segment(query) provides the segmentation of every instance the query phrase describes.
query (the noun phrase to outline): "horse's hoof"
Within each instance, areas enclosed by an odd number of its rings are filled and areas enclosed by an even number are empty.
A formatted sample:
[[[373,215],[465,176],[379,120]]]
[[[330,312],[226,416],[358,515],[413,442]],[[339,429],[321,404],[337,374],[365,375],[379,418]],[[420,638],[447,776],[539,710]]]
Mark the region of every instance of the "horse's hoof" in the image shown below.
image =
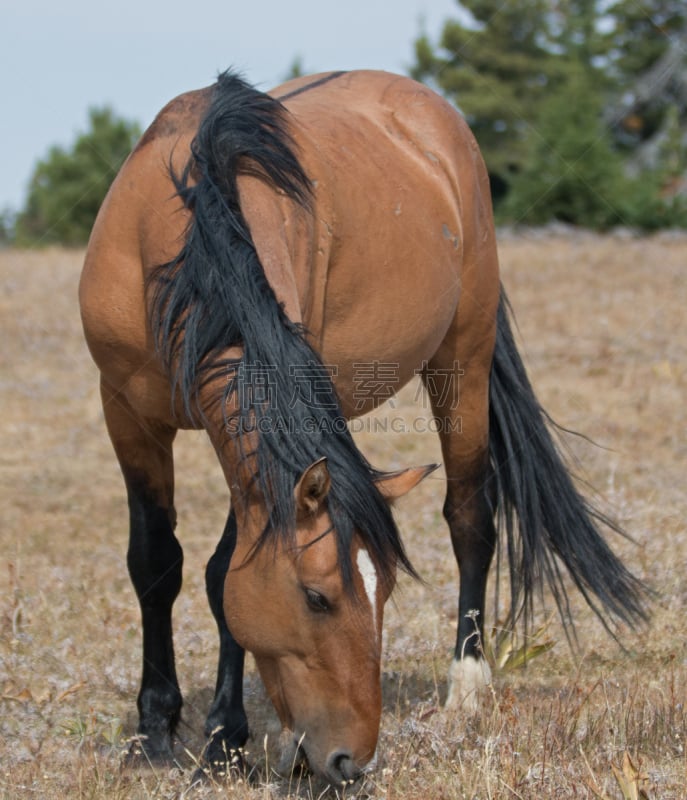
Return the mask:
[[[122,759],[122,767],[129,769],[139,769],[145,767],[158,768],[178,766],[172,748],[171,741],[153,742],[145,736],[136,736],[131,742]]]

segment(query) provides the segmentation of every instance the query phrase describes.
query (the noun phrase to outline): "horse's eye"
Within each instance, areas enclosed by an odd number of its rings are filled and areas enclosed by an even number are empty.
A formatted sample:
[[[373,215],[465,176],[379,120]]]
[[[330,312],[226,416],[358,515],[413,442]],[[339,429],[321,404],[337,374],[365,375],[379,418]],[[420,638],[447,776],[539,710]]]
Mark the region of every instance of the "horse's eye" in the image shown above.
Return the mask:
[[[316,590],[306,588],[304,589],[307,603],[311,610],[318,613],[325,613],[331,611],[331,605],[325,596]]]

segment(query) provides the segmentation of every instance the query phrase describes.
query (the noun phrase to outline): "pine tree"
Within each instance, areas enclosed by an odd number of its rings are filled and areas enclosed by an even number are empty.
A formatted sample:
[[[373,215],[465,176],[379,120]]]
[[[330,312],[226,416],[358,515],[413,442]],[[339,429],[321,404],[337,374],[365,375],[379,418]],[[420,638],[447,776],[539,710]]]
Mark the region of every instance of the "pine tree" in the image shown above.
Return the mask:
[[[618,0],[607,7],[604,13],[607,31],[604,37],[604,51],[609,55],[610,65],[620,89],[631,88],[636,78],[648,69],[665,53],[674,37],[684,34],[687,23],[687,4],[682,0]]]
[[[416,63],[411,72],[416,79],[428,81],[438,87],[464,114],[479,143],[492,179],[492,185],[497,195],[508,183],[512,174],[520,167],[524,154],[523,146],[529,125],[547,89],[556,79],[556,58],[546,45],[550,38],[547,26],[547,0],[466,0],[461,5],[470,12],[471,21],[450,20],[445,23],[437,52],[425,35],[415,43]]]
[[[565,92],[551,95],[542,104],[530,136],[523,168],[513,180],[511,191],[502,213],[513,221],[538,224],[554,219],[567,223],[595,228],[604,228],[629,221],[624,191],[627,185],[623,174],[622,163],[602,122],[601,111],[601,96],[585,70],[581,68],[570,76]]]
[[[674,108],[684,143],[687,121],[687,5],[684,0],[468,0],[459,4],[471,14],[446,23],[436,49],[424,35],[416,43],[416,63],[412,74],[441,90],[465,115],[479,142],[492,180],[497,210],[543,221],[550,216],[602,226],[623,220],[642,224],[642,204],[653,219],[650,209],[658,203],[656,176],[662,166],[645,158],[658,152],[652,141],[665,138],[668,109]],[[650,170],[652,175],[632,181],[623,177],[619,153],[627,160],[637,154],[634,172]],[[547,207],[540,199],[546,194],[552,203]],[[625,195],[632,187],[635,203]]]
[[[682,0],[622,0],[609,7],[608,18],[611,22],[604,43],[609,56],[608,71],[613,75],[617,88],[615,100],[609,105],[605,117],[617,141],[630,154],[655,137],[662,137],[670,107],[677,108],[680,125],[687,131],[687,4]]]

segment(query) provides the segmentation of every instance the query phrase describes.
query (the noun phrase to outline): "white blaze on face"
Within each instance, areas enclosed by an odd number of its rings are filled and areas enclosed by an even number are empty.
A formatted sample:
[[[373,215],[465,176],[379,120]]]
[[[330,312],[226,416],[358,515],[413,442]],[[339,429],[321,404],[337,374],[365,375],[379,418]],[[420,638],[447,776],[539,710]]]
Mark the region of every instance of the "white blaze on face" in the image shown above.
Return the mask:
[[[358,551],[357,556],[357,565],[362,578],[366,594],[370,603],[373,615],[373,621],[376,627],[376,601],[377,575],[375,567],[366,549],[361,547]]]

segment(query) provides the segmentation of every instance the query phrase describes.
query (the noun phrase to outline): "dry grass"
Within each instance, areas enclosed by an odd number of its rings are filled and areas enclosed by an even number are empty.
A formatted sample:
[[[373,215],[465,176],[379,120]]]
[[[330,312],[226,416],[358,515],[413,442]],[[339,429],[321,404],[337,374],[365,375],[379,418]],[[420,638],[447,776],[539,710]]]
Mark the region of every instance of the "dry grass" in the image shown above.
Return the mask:
[[[427,584],[403,581],[387,611],[384,665],[384,708],[379,767],[359,796],[404,800],[432,798],[650,798],[662,800],[687,797],[686,720],[687,499],[684,486],[687,367],[686,238],[633,239],[582,235],[505,237],[500,244],[504,278],[518,317],[530,371],[542,402],[560,422],[583,431],[609,450],[571,442],[586,475],[638,542],[615,542],[626,561],[661,592],[649,630],[625,633],[625,653],[610,641],[577,597],[574,601],[581,651],[572,656],[555,620],[546,632],[558,644],[522,670],[499,674],[480,719],[452,718],[440,710],[456,618],[456,572],[441,514],[443,479],[428,480],[399,506],[398,517],[409,551]],[[265,798],[310,793],[304,782],[217,786],[187,792],[214,680],[216,634],[204,599],[203,568],[224,522],[227,494],[209,446],[200,434],[181,435],[177,450],[180,535],[186,554],[185,586],[175,608],[178,669],[186,700],[179,755],[183,770],[130,772],[119,769],[121,748],[135,729],[134,707],[140,661],[138,608],[126,573],[126,505],[120,476],[103,427],[94,370],[82,341],[75,296],[81,253],[54,250],[41,253],[0,252],[2,349],[0,356],[2,411],[0,569],[0,798],[151,798],[206,797]],[[359,442],[374,463],[387,468],[440,460],[434,435],[363,432]],[[277,725],[251,664],[245,690],[254,736],[248,747],[255,762],[272,758]],[[410,386],[389,413],[412,419],[427,412]]]

